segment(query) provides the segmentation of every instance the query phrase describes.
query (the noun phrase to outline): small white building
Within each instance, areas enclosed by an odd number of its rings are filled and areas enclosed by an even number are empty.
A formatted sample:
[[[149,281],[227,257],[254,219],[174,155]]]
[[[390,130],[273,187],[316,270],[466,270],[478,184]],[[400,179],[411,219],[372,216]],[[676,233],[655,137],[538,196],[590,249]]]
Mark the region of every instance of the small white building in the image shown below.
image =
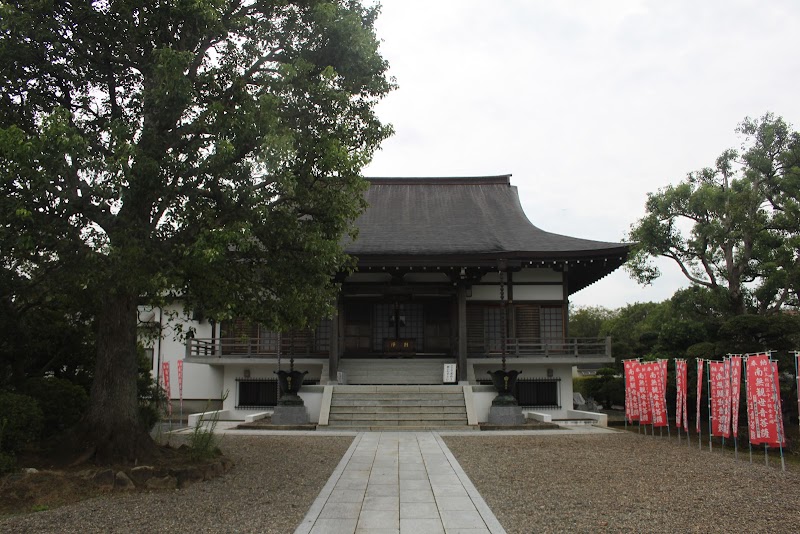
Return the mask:
[[[529,223],[509,176],[464,178],[372,178],[366,196],[368,208],[357,221],[358,239],[346,245],[346,251],[357,259],[357,272],[343,278],[335,318],[322,318],[314,331],[272,332],[259,325],[240,321],[215,322],[213,318],[199,317],[184,320],[182,331],[193,330],[194,336],[182,342],[163,317],[179,310],[141,309],[140,318],[162,329],[162,336],[151,343],[154,375],[161,376],[161,363],[169,362],[172,399],[179,398],[177,362],[183,360],[183,396],[186,411],[202,411],[209,399],[219,405],[222,392],[228,392],[223,408],[226,417],[244,420],[246,416],[270,410],[277,398],[274,370],[287,369],[291,357],[297,370],[308,371],[302,393],[311,421],[334,425],[345,419],[372,423],[335,406],[351,403],[362,391],[394,391],[411,403],[413,398],[463,391],[469,424],[485,420],[493,394],[487,371],[499,369],[504,356],[510,369],[522,370],[515,392],[524,410],[544,419],[573,419],[572,367],[583,363],[613,363],[608,339],[571,339],[567,333],[568,296],[606,276],[625,262],[629,248],[626,244],[591,241],[546,232]],[[447,381],[461,387],[441,388]]]

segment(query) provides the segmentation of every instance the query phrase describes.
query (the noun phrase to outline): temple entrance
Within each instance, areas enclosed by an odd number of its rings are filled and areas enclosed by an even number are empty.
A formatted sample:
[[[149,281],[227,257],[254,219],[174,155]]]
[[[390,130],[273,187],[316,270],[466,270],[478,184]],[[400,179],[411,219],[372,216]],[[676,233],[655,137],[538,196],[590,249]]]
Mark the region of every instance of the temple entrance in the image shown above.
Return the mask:
[[[344,323],[343,358],[388,358],[431,357],[435,358],[448,357],[454,354],[453,348],[455,341],[452,335],[457,331],[455,322],[453,297],[425,298],[412,298],[408,296],[387,298],[353,298],[345,301],[343,319]]]

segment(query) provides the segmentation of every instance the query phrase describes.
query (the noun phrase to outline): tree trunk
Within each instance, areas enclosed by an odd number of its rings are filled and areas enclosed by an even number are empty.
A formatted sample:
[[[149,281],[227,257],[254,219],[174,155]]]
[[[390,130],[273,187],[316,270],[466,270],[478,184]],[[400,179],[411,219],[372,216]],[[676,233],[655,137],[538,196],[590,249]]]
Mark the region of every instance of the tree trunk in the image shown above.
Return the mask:
[[[123,290],[112,291],[106,294],[97,321],[97,355],[94,378],[91,391],[89,411],[79,431],[79,437],[84,453],[94,451],[94,459],[98,464],[134,463],[149,459],[156,454],[157,446],[139,420],[137,392],[137,323],[136,316],[137,294]]]

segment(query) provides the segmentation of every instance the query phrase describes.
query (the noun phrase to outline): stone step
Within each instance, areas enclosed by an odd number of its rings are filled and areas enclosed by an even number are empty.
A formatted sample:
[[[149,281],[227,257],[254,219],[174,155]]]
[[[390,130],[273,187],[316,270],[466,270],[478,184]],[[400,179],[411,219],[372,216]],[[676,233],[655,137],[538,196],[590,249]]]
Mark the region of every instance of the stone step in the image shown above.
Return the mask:
[[[330,422],[329,426],[342,427],[365,426],[391,426],[400,427],[415,426],[444,427],[451,428],[452,426],[467,425],[466,418],[462,419],[444,420],[419,420],[369,419],[335,420]]]
[[[344,406],[331,406],[330,413],[353,413],[357,412],[370,413],[466,413],[466,408],[463,403],[459,406],[406,406],[408,405],[394,406],[381,405],[375,406],[364,405]]]
[[[472,426],[466,425],[449,425],[445,427],[437,425],[401,426],[385,425],[353,426],[317,426],[317,431],[332,431],[365,432],[413,432],[417,431],[421,432],[440,431],[480,431],[480,427]]]
[[[369,413],[332,413],[329,417],[329,421],[364,420],[400,420],[433,421],[466,420],[466,413],[456,414],[437,414],[415,413],[383,413],[379,414]]]
[[[458,400],[464,398],[462,392],[452,393],[390,393],[386,392],[364,393],[340,393],[335,391],[332,393],[335,398],[350,400],[371,399],[382,399],[391,400],[395,399],[402,400]]]
[[[458,401],[447,401],[443,400],[431,401],[393,401],[363,400],[340,400],[334,397],[331,402],[331,407],[365,406],[380,407],[441,407],[464,407],[464,400]]]
[[[386,385],[377,385],[369,386],[365,385],[359,386],[334,386],[333,389],[336,393],[460,393],[465,389],[461,386],[427,386],[414,384],[405,386],[399,385],[388,386]]]

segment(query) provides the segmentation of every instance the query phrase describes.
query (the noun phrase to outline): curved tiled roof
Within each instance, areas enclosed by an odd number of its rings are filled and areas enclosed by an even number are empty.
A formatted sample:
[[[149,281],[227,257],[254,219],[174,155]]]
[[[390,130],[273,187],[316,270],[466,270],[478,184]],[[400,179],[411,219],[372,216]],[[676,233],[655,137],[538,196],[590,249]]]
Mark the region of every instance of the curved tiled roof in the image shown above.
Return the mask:
[[[359,230],[358,239],[345,245],[347,252],[358,257],[366,255],[396,256],[415,255],[429,256],[468,255],[487,255],[507,258],[544,259],[569,258],[611,253],[627,253],[627,244],[595,241],[566,236],[541,230],[529,221],[522,208],[516,187],[510,185],[510,175],[504,176],[464,178],[369,178],[370,186],[365,197],[369,208],[355,221]]]
[[[627,259],[629,244],[588,240],[547,232],[533,225],[522,210],[516,186],[510,185],[510,175],[488,177],[452,178],[367,178],[371,185],[365,195],[368,207],[356,221],[359,232],[356,240],[344,243],[346,252],[356,257],[359,269],[411,268],[471,268],[485,271],[498,269],[504,261],[511,270],[525,266],[554,268],[569,271],[567,292],[571,294],[601,279],[619,267]]]

